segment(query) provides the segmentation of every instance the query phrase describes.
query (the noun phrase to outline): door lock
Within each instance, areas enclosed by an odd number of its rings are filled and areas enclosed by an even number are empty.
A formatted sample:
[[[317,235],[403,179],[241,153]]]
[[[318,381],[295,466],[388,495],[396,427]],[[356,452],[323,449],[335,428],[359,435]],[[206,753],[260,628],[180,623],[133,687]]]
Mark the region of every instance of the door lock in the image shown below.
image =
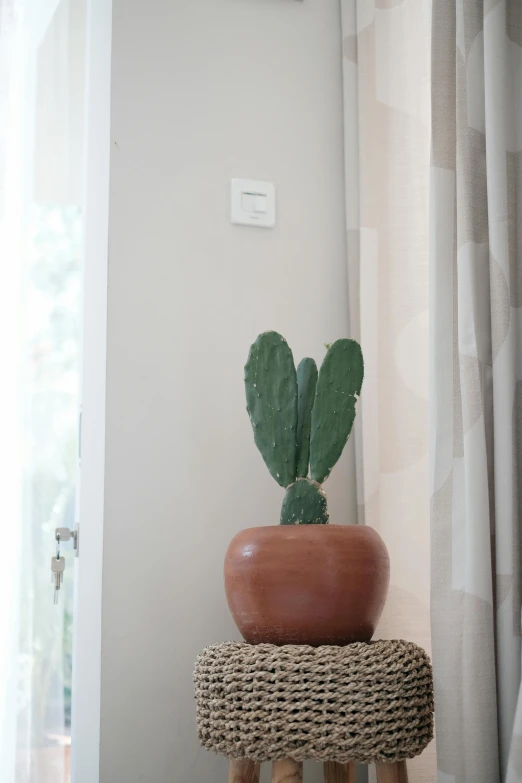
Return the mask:
[[[63,575],[65,567],[65,559],[60,552],[60,546],[62,542],[72,540],[75,552],[75,556],[78,556],[79,536],[79,527],[77,524],[74,530],[64,527],[56,528],[55,532],[56,546],[56,556],[51,559],[52,582],[54,586],[54,603],[58,604],[58,595],[63,579]]]

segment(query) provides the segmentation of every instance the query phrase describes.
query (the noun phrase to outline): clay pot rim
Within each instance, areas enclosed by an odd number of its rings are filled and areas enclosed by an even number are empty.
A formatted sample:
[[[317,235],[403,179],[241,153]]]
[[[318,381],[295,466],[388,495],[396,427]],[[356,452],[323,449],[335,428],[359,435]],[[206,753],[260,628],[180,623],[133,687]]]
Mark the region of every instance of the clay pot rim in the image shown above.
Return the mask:
[[[270,524],[258,526],[254,526],[240,529],[236,534],[252,531],[271,530],[275,530],[287,532],[294,531],[306,531],[310,532],[319,528],[323,528],[323,533],[328,529],[346,529],[362,531],[371,531],[371,534],[375,534],[382,538],[376,529],[368,525],[352,524],[328,524],[300,524],[290,525]]]

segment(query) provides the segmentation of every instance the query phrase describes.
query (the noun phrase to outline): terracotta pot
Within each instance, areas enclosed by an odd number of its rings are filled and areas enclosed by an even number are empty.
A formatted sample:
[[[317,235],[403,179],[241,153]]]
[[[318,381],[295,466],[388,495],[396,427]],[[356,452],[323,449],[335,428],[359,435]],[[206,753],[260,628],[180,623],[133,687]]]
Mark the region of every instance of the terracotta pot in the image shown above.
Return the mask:
[[[237,534],[230,544],[225,557],[225,585],[228,604],[239,631],[248,643],[343,645],[355,641],[371,640],[385,603],[389,581],[389,557],[385,544],[375,530],[367,526],[317,525],[258,527],[246,529]]]

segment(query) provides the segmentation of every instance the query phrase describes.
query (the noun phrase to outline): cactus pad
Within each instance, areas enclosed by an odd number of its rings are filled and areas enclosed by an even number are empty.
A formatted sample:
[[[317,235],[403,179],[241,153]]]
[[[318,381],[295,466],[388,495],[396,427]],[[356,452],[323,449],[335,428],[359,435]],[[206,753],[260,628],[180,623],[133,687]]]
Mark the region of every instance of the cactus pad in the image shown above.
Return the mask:
[[[325,493],[317,483],[305,478],[299,478],[287,488],[282,507],[280,524],[284,525],[297,524],[328,524],[327,502]]]
[[[291,350],[284,338],[276,332],[270,331],[259,335],[251,347],[245,369],[245,384],[247,408],[253,429],[255,442],[272,476],[283,488],[294,482],[296,477],[297,384],[296,371]]]
[[[313,480],[321,483],[327,478],[340,456],[351,431],[356,412],[356,402],[361,390],[364,373],[363,356],[359,345],[355,340],[341,339],[330,345],[319,372],[312,415],[310,449],[310,473]]]
[[[298,401],[297,438],[297,468],[296,472],[298,477],[306,477],[308,473],[310,445],[310,437],[312,410],[314,402],[318,373],[315,361],[310,358],[304,358],[299,364],[297,371]]]

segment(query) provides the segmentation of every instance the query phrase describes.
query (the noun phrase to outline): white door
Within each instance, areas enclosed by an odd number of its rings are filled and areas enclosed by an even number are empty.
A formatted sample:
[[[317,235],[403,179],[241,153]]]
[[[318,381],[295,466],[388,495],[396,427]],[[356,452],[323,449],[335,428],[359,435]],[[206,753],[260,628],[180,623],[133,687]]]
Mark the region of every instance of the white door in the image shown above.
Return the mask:
[[[110,0],[0,0],[0,502],[4,559],[0,572],[0,782],[10,783],[96,783],[98,775],[101,566],[103,500],[104,376],[109,124],[108,118],[110,27]],[[57,604],[53,602],[50,563],[55,551],[55,527],[73,529],[80,523],[78,558],[71,540],[59,547],[66,564]],[[92,429],[83,436],[85,452],[80,463],[79,404]],[[101,452],[101,469],[93,465]],[[80,771],[80,758],[89,759]]]

